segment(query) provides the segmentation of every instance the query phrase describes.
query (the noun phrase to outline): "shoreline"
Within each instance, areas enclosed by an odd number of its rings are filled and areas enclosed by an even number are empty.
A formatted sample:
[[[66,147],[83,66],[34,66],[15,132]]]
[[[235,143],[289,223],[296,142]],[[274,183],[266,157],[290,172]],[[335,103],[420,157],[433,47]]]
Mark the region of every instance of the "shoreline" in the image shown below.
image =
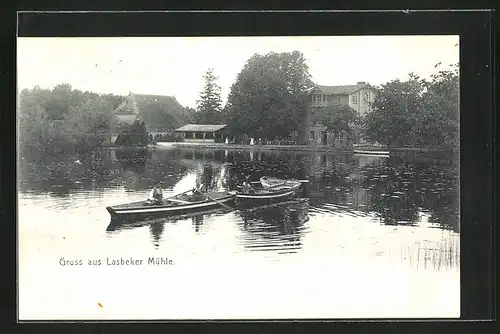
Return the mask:
[[[133,150],[173,148],[196,148],[210,150],[267,151],[309,152],[337,153],[346,154],[364,155],[389,156],[435,156],[455,158],[460,154],[447,152],[426,148],[406,148],[388,147],[377,145],[358,144],[349,149],[339,149],[326,146],[290,145],[250,145],[236,144],[214,143],[197,143],[175,142],[159,142],[155,145],[136,147],[105,146],[104,149],[128,149]]]
[[[213,143],[196,143],[174,142],[158,142],[156,147],[186,148],[198,148],[219,150],[237,150],[260,151],[284,151],[307,152],[329,152],[354,153],[354,149],[336,149],[326,146],[291,145],[253,145],[235,144]]]

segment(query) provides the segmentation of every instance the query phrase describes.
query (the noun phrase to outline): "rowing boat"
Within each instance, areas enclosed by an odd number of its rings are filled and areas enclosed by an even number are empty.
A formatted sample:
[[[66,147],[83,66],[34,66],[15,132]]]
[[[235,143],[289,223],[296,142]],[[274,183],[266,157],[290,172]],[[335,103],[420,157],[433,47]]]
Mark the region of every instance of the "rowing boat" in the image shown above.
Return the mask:
[[[301,185],[302,184],[299,182],[285,184],[275,185],[270,187],[266,187],[262,185],[260,187],[256,186],[252,186],[250,191],[244,191],[240,190],[236,192],[236,198],[238,206],[249,204],[253,204],[263,202],[278,202],[293,197],[297,192]]]
[[[162,216],[176,215],[189,212],[200,211],[216,208],[221,206],[226,207],[235,199],[236,192],[232,191],[211,192],[197,196],[192,190],[184,193],[163,199],[160,203],[156,203],[146,200],[106,207],[112,218],[133,219],[137,219]]]
[[[178,214],[174,214],[157,218],[149,218],[132,220],[130,219],[119,219],[122,217],[116,217],[110,221],[110,223],[107,228],[105,232],[115,232],[120,230],[136,228],[156,224],[162,224],[166,223],[173,222],[185,219],[201,217],[217,214],[227,213],[228,209],[221,207],[217,207],[209,209],[198,211],[193,211],[185,213]]]
[[[286,180],[272,177],[264,176],[260,178],[260,184],[265,188],[273,188],[279,186],[294,186],[298,183],[300,186],[300,181],[292,179]]]

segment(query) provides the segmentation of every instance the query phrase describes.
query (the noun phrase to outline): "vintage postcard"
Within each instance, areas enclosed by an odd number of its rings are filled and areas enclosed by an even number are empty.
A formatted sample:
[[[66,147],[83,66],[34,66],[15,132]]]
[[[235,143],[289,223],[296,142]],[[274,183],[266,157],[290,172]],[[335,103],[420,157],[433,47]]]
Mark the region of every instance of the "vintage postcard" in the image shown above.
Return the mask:
[[[459,318],[460,314],[459,117],[459,36],[406,36],[200,37],[17,38],[18,114],[18,320],[138,320]]]

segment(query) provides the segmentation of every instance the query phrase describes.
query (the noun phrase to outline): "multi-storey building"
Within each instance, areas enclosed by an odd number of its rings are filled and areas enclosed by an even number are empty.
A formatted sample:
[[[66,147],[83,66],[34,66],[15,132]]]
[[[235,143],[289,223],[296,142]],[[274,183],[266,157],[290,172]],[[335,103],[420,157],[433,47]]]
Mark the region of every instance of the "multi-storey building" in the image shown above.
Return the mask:
[[[337,104],[349,106],[356,111],[358,116],[363,117],[371,111],[371,104],[374,100],[375,96],[375,89],[365,82],[359,82],[355,85],[329,86],[318,85],[308,91],[307,108],[306,114],[310,115],[315,108],[321,108]],[[342,134],[338,134],[328,133],[325,127],[319,124],[312,124],[308,119],[307,126],[308,143],[313,144],[343,146],[347,145],[349,141],[347,138],[342,138]],[[353,140],[353,142],[358,143],[363,140],[359,135],[359,130]],[[339,139],[341,142],[337,142]]]

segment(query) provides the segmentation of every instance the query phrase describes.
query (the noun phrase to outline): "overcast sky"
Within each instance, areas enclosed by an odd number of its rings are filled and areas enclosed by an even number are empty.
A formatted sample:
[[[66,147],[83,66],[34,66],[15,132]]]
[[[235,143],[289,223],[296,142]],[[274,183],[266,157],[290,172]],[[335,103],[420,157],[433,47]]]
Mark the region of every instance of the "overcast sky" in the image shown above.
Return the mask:
[[[209,68],[213,68],[222,88],[222,98],[225,103],[230,88],[247,60],[255,53],[300,51],[304,54],[314,81],[322,85],[349,85],[363,80],[376,86],[397,78],[404,80],[410,71],[426,77],[440,69],[448,69],[450,64],[459,63],[459,36],[347,36],[343,37],[212,37],[187,38],[183,37],[57,38],[18,38],[18,88],[23,89],[37,85],[43,88],[49,88],[61,83],[69,83],[73,88],[101,93],[127,94],[131,91],[137,93],[175,96],[182,105],[194,107],[203,86],[202,74]],[[434,67],[440,61],[440,67]]]

